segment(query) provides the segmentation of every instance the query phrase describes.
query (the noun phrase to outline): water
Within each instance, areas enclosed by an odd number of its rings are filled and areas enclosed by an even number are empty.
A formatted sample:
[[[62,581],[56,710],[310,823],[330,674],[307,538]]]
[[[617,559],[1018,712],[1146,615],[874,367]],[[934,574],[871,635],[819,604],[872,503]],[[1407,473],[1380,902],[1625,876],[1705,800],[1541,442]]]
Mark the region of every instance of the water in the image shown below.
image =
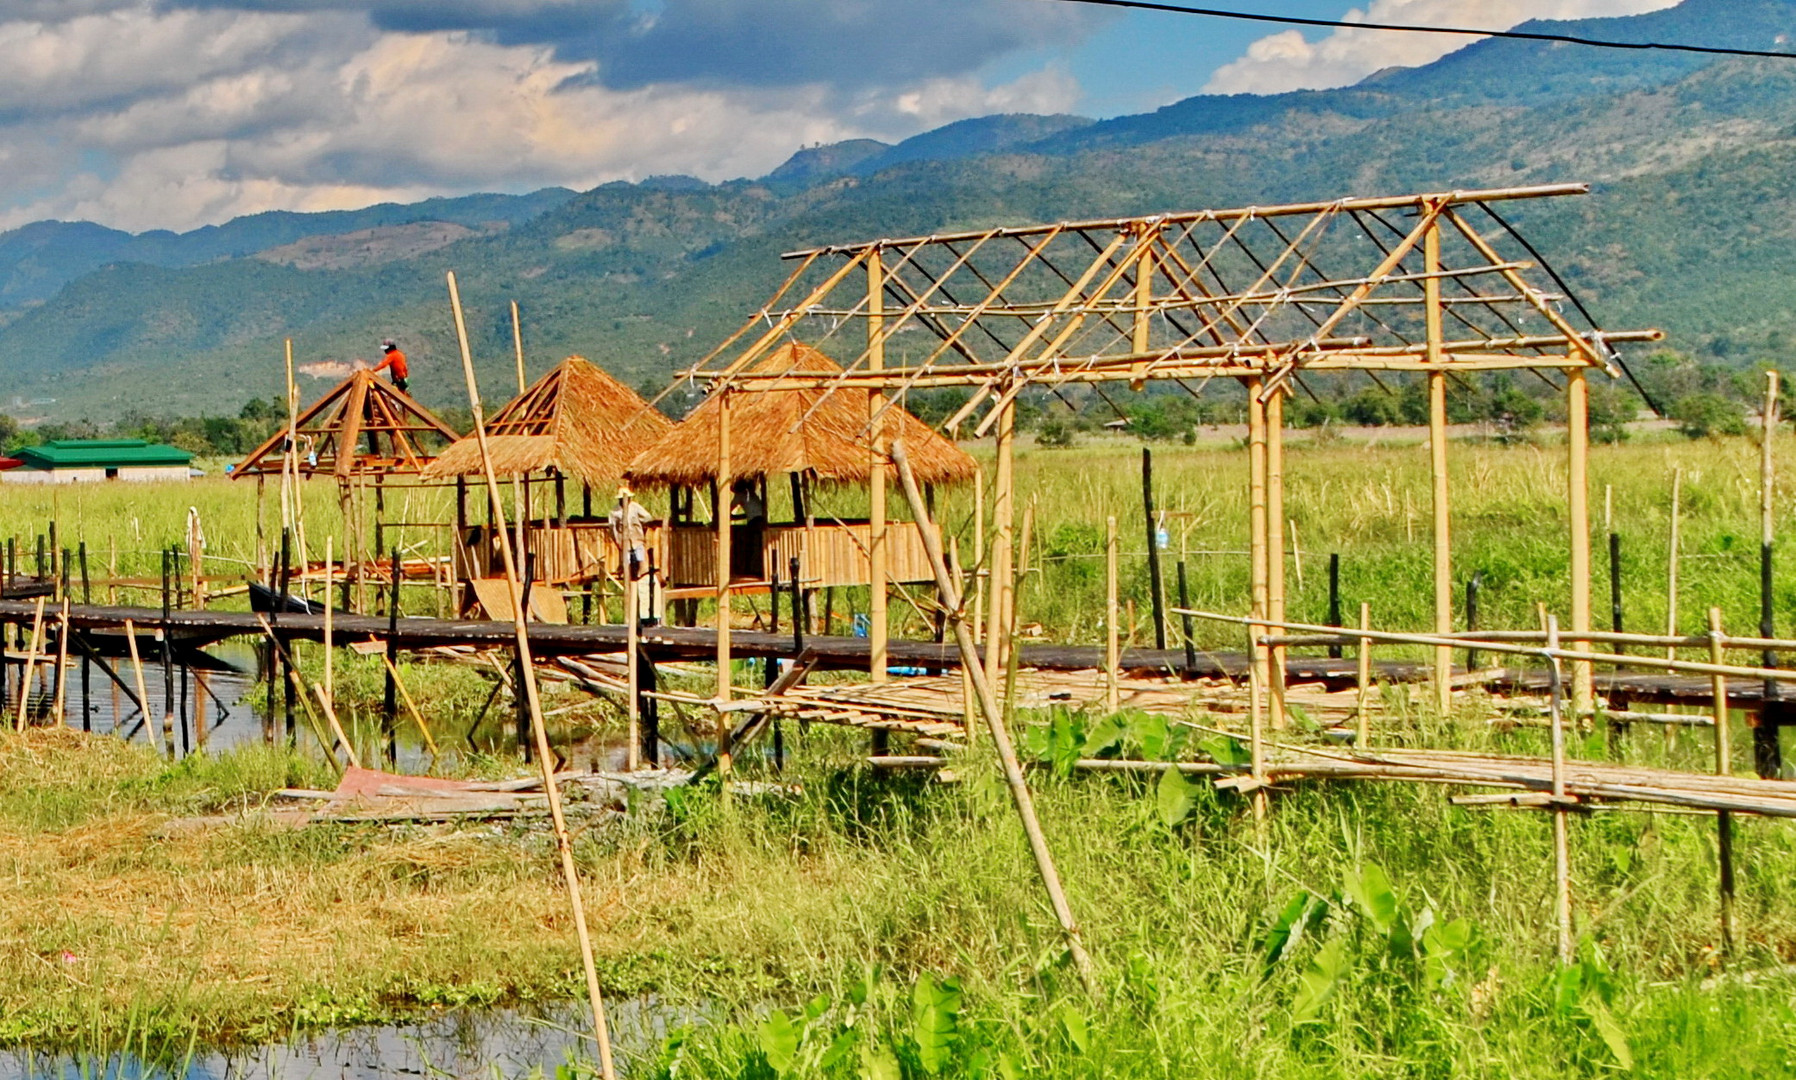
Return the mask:
[[[590,1013],[571,1003],[531,1012],[519,1010],[453,1010],[398,1024],[326,1030],[284,1041],[233,1049],[200,1049],[185,1061],[157,1064],[130,1054],[39,1053],[26,1050],[0,1051],[0,1080],[321,1080],[382,1080],[401,1077],[478,1077],[484,1080],[521,1080],[536,1071],[553,1078],[557,1067],[578,1060],[596,1065],[597,1053],[589,1037]],[[700,1020],[699,1011],[672,1007],[651,997],[607,1002],[615,1053],[624,1059],[652,1052],[673,1026]]]

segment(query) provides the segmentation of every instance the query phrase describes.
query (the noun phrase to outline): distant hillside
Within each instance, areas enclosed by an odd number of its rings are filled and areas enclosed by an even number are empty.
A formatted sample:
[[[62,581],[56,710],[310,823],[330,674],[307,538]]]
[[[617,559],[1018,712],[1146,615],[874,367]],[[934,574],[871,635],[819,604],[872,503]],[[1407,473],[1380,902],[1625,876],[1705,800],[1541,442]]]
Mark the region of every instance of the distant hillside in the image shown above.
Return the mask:
[[[632,383],[662,385],[672,371],[701,357],[771,292],[786,270],[778,254],[808,244],[981,225],[1396,192],[1588,180],[1596,195],[1515,209],[1534,237],[1607,324],[1666,327],[1675,346],[1734,361],[1796,355],[1796,62],[1604,51],[1487,40],[1421,68],[1384,72],[1353,88],[1271,96],[1195,97],[1146,115],[1093,122],[1074,117],[1001,116],[961,122],[890,147],[870,140],[804,149],[769,177],[710,186],[684,177],[518,197],[480,196],[332,215],[259,215],[193,234],[128,237],[89,225],[44,224],[0,236],[0,302],[45,297],[0,328],[0,399],[58,397],[54,415],[103,417],[131,410],[223,411],[279,389],[280,339],[290,335],[304,361],[367,358],[382,335],[401,338],[415,361],[414,389],[429,403],[452,404],[458,383],[442,273],[458,270],[480,357],[502,381],[510,365],[509,299],[524,307],[526,349],[538,370],[572,351],[594,358]],[[1638,17],[1565,24],[1587,36],[1676,39],[1765,48],[1796,40],[1796,0],[1688,0],[1679,7]]]

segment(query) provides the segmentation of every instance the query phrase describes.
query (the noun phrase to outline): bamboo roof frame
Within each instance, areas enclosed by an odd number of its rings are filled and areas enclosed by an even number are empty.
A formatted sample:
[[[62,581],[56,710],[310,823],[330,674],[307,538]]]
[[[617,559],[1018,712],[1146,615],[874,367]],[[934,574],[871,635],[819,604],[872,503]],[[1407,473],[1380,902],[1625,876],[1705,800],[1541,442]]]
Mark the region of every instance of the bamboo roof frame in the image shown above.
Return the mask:
[[[356,370],[298,415],[291,431],[302,447],[310,440],[316,463],[301,454],[295,466],[301,474],[332,475],[340,481],[363,477],[420,476],[436,455],[422,446],[421,437],[436,436],[451,444],[460,439],[459,433],[419,403],[365,369]],[[246,457],[231,472],[232,477],[279,474],[290,429],[285,425]],[[366,452],[360,448],[364,437],[372,437],[377,446],[384,435],[389,453]],[[348,455],[341,452],[344,446],[352,448]]]
[[[1594,323],[1525,239],[1491,210],[1495,231],[1476,217],[1491,204],[1588,194],[1588,184],[1563,184],[1327,201],[983,229],[828,246],[786,253],[798,265],[778,291],[714,352],[681,374],[717,388],[859,390],[899,395],[910,389],[967,386],[975,395],[945,426],[955,430],[983,409],[972,433],[989,435],[1004,406],[1028,388],[1088,383],[1260,378],[1267,397],[1309,371],[1399,372],[1594,369],[1619,374],[1615,343],[1660,341],[1658,330],[1605,331]],[[857,320],[878,328],[840,374],[771,370],[759,362],[783,341],[799,337],[818,345]],[[1450,325],[1445,335],[1428,334],[1422,317],[1430,298]],[[922,329],[935,339],[897,358],[903,333]],[[878,298],[857,271],[878,263]]]

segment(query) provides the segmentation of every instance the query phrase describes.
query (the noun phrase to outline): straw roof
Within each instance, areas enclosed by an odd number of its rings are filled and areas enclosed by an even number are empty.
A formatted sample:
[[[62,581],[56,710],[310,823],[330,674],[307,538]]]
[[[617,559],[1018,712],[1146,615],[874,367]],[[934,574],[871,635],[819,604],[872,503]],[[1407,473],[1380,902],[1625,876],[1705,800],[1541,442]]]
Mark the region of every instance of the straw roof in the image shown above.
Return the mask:
[[[459,433],[403,392],[364,369],[355,371],[296,417],[295,427],[300,453],[298,468],[302,474],[334,474],[340,481],[356,476],[418,475],[433,460],[435,447],[458,439]],[[285,425],[232,469],[233,477],[280,473],[288,431]]]
[[[619,481],[635,454],[670,430],[672,423],[629,388],[582,357],[572,356],[550,371],[486,422],[487,442],[496,475],[520,475],[553,469],[597,488]],[[477,439],[469,435],[447,448],[426,471],[426,477],[437,479],[482,475],[483,468]]]
[[[827,483],[867,483],[871,474],[867,400],[863,392],[850,390],[778,389],[730,391],[731,479],[756,478],[782,473],[802,473]],[[714,395],[634,460],[627,475],[634,483],[696,486],[716,479],[719,401]],[[884,414],[883,427],[887,440],[902,439],[918,483],[947,483],[971,479],[976,473],[976,462],[954,443],[896,405]],[[831,372],[843,370],[835,361],[811,346],[791,341],[763,358],[751,370],[762,372]]]

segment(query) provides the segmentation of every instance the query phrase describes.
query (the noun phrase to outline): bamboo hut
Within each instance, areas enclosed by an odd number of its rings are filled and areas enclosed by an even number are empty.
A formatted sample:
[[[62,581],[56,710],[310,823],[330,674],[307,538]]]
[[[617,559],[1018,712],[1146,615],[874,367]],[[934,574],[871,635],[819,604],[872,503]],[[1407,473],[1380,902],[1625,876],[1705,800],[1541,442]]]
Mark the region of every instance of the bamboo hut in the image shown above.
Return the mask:
[[[289,466],[299,475],[331,475],[344,482],[357,479],[421,475],[442,445],[455,442],[460,434],[413,399],[367,370],[356,370],[253,451],[231,470],[232,477],[278,475]],[[288,459],[289,443],[295,453]]]
[[[619,562],[604,513],[594,514],[592,491],[603,491],[606,502],[636,453],[671,429],[672,423],[629,388],[580,356],[568,357],[487,421],[487,443],[495,474],[515,481],[518,546],[535,582],[573,586],[605,577]],[[424,471],[426,479],[457,482],[456,573],[464,581],[503,576],[492,522],[469,524],[464,481],[484,473],[478,441],[468,436],[451,446]],[[568,481],[581,485],[579,512],[569,513]]]
[[[729,498],[733,514],[730,542],[730,589],[755,592],[789,576],[795,559],[805,589],[872,584],[872,526],[866,518],[844,518],[818,512],[818,488],[868,485],[872,478],[873,448],[866,391],[815,388],[733,391],[728,416],[730,455],[727,471],[718,469],[721,404],[715,394],[635,459],[627,475],[635,484],[670,488],[672,510],[662,543],[670,597],[710,595],[718,586],[717,549],[720,498]],[[904,410],[893,405],[881,421],[886,440],[903,438],[918,480],[929,487],[973,479],[977,465],[964,451]],[[916,522],[896,521],[887,526],[888,581],[930,581],[932,575]],[[841,365],[811,346],[792,341],[763,357],[754,369],[761,372],[840,373]],[[770,479],[787,476],[789,519],[778,524],[767,519]],[[708,489],[712,524],[696,521],[696,491]],[[720,492],[720,470],[731,491]]]

